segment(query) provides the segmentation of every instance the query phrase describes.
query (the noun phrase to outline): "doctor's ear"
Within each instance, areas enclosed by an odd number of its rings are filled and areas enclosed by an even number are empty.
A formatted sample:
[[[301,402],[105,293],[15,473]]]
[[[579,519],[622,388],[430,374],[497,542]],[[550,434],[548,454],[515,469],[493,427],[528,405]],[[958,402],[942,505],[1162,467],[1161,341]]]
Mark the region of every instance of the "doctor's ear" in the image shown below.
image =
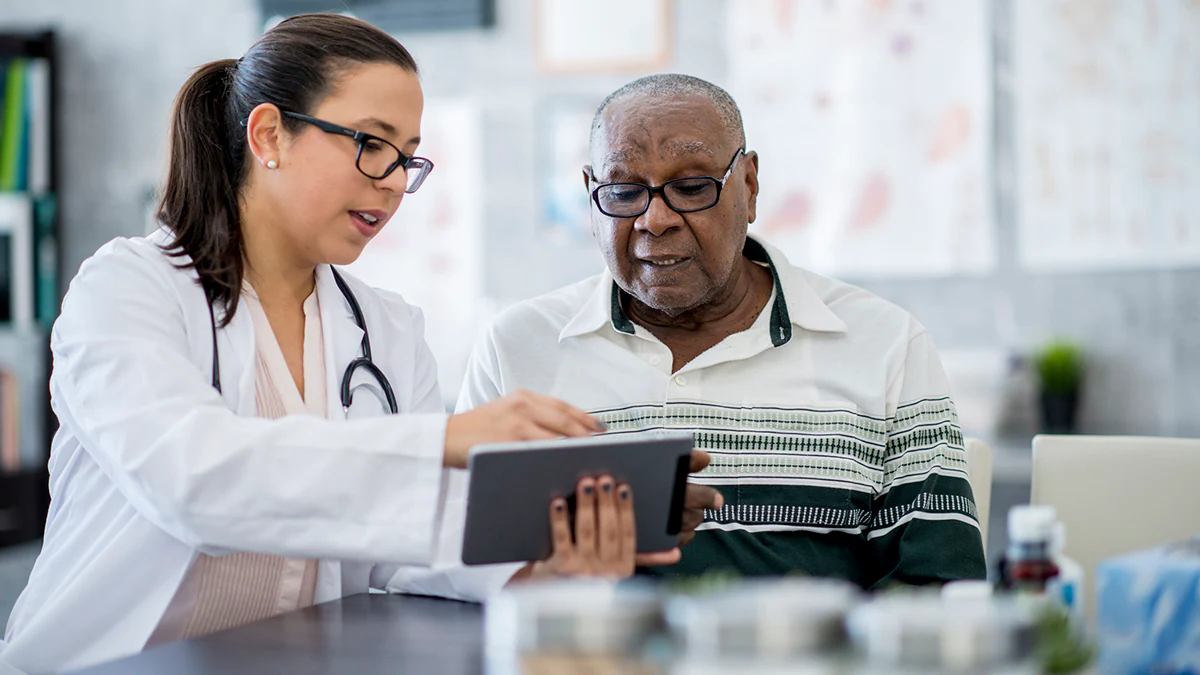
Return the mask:
[[[270,169],[274,169],[278,167],[284,131],[282,123],[282,113],[278,107],[270,103],[261,103],[253,109],[245,122],[247,138],[247,147],[257,163]]]

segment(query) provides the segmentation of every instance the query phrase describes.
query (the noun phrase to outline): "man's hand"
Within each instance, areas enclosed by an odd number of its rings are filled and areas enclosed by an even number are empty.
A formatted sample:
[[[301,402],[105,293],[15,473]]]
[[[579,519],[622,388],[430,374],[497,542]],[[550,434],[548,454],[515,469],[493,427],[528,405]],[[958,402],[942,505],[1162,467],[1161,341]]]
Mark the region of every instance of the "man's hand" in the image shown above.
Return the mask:
[[[722,508],[724,504],[723,496],[719,490],[711,487],[688,483],[686,492],[680,537],[680,545],[684,546],[694,538],[696,527],[702,523],[704,518],[704,510],[709,509],[714,510]],[[707,452],[700,450],[693,450],[689,470],[691,474],[701,471],[709,465],[711,458]]]

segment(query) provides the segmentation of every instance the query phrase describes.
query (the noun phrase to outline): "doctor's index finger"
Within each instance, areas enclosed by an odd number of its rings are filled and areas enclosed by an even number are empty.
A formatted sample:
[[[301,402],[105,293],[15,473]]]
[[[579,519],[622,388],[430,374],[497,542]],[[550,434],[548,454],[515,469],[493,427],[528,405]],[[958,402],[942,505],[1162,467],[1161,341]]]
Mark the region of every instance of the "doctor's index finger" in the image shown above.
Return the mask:
[[[542,408],[554,411],[564,417],[573,421],[585,429],[587,434],[605,431],[606,427],[604,423],[580,409],[559,399],[530,392],[528,396]]]
[[[571,437],[588,436],[596,432],[597,428],[588,416],[581,417],[573,412],[580,412],[555,399],[547,397],[538,397],[531,400],[532,405],[529,411],[529,418],[536,424],[548,431],[557,435]]]

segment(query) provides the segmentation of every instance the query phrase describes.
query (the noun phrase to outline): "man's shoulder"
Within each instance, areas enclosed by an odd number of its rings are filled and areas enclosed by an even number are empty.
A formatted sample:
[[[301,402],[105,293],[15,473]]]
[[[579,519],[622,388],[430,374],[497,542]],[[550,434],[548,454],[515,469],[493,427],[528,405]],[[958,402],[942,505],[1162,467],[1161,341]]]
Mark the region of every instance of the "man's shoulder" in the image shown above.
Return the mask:
[[[493,321],[492,331],[493,339],[499,341],[515,339],[525,340],[546,335],[556,340],[564,327],[578,314],[604,280],[606,275],[598,274],[535,297],[518,302],[502,310]]]
[[[914,333],[924,329],[908,311],[864,288],[801,268],[793,267],[793,272],[812,288],[820,300],[839,318],[844,321],[851,336],[867,331],[877,335],[881,333],[894,337],[911,337]]]

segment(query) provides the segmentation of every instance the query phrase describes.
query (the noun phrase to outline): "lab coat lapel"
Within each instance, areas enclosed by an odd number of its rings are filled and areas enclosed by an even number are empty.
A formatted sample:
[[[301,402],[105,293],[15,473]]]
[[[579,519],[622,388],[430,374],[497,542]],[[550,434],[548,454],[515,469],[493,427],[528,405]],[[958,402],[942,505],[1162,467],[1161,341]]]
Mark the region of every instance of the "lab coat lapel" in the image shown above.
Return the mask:
[[[325,351],[325,362],[327,389],[327,405],[331,419],[346,419],[341,406],[340,390],[342,377],[351,361],[359,356],[363,332],[356,323],[348,303],[338,287],[332,273],[332,266],[320,265],[317,269],[317,287]]]
[[[252,319],[247,311],[240,307],[228,325],[218,330],[217,338],[219,362],[220,380],[222,387],[221,395],[227,406],[237,414],[243,416],[253,416],[257,415],[254,377],[255,337]],[[204,311],[203,324],[209,324],[206,305]],[[221,321],[221,314],[218,309],[216,316],[217,321]]]

